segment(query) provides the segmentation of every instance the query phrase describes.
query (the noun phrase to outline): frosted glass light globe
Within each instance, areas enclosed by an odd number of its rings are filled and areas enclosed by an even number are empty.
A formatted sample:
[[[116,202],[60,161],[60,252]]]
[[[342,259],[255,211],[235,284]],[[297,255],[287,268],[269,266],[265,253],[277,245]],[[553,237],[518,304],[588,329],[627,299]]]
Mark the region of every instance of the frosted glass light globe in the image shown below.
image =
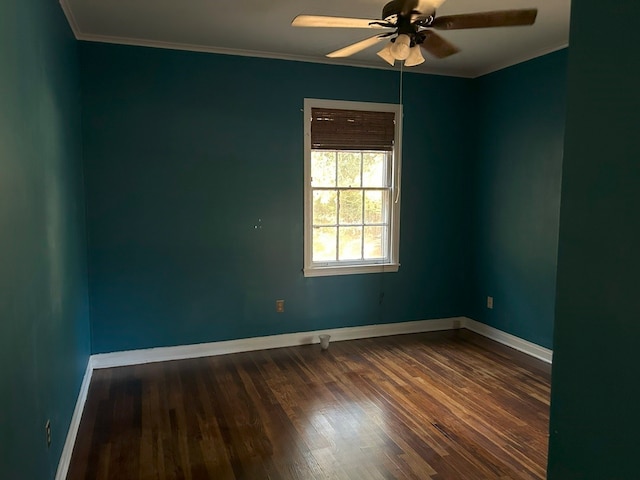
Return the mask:
[[[405,61],[405,66],[409,67],[416,66],[425,62],[425,60],[421,53],[421,49],[419,45],[414,45],[416,46],[411,47],[409,56]]]
[[[410,46],[411,40],[409,36],[405,34],[399,34],[392,46],[391,52],[397,60],[406,60],[410,53]]]

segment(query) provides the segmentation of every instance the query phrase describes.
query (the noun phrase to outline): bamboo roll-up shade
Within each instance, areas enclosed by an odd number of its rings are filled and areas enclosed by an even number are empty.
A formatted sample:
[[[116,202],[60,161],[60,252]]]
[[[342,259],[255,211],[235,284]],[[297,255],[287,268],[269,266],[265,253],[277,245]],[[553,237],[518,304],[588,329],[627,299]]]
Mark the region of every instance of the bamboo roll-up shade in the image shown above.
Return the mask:
[[[317,108],[312,108],[311,135],[311,149],[348,150],[378,150],[389,151],[393,150],[395,130],[395,112],[381,112]]]

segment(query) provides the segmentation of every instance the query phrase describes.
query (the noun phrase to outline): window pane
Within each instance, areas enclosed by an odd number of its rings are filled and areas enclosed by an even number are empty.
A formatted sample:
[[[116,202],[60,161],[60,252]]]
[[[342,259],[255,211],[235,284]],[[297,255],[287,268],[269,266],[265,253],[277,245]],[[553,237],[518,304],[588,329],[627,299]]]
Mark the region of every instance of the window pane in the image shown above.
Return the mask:
[[[313,250],[312,259],[314,262],[323,261],[336,261],[336,241],[337,227],[319,227],[317,228],[313,228]]]
[[[338,152],[338,187],[361,187],[361,154],[358,150],[357,152]]]
[[[386,223],[385,206],[388,202],[388,191],[378,190],[380,191],[366,191],[365,194],[364,204],[365,208],[365,217],[364,224],[375,224]]]
[[[339,260],[358,260],[362,258],[362,227],[339,227]]]
[[[357,191],[341,191],[340,196],[340,207],[339,222],[341,225],[348,224],[355,224],[362,225],[362,210],[363,192],[359,190]]]
[[[304,276],[309,277],[398,270],[399,233],[400,204],[394,203],[400,182],[401,138],[399,126],[387,119],[400,117],[401,107],[397,105],[360,102],[349,102],[304,98],[305,121],[304,128],[304,215]],[[360,122],[361,117],[371,117],[365,125]],[[388,268],[380,265],[390,263]]]
[[[313,225],[337,225],[337,191],[333,190],[326,191],[313,191]]]
[[[311,152],[311,184],[315,187],[336,187],[336,152],[332,151],[327,151],[315,150]]]
[[[385,227],[364,227],[364,258],[369,259],[384,258],[383,233]]]
[[[387,154],[383,152],[365,152],[363,155],[363,186],[368,187],[384,187],[388,186],[387,175],[386,160]]]

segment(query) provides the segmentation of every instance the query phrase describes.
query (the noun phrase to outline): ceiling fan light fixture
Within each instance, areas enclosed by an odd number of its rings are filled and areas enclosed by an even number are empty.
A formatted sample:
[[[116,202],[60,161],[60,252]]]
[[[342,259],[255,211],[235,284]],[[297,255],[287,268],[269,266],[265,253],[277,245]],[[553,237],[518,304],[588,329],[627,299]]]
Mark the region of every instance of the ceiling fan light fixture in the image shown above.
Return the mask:
[[[421,65],[425,60],[422,55],[421,48],[440,60],[460,52],[459,48],[438,34],[435,30],[461,30],[534,25],[539,10],[534,8],[502,10],[441,16],[436,16],[436,10],[446,0],[390,0],[383,8],[381,19],[374,19],[313,15],[298,15],[292,22],[292,26],[299,27],[380,28],[385,29],[386,33],[379,34],[327,54],[328,58],[345,58],[361,51],[384,39],[395,36],[383,49],[378,52],[378,56],[394,67],[396,60],[403,62],[407,66]]]
[[[422,54],[421,49],[419,45],[415,45],[410,49],[410,53],[405,61],[404,65],[408,67],[416,66],[422,64],[425,60]]]
[[[411,48],[410,49],[411,39],[409,35],[403,34],[397,35],[397,37],[391,47],[391,52],[396,60],[405,60],[409,57]]]
[[[392,45],[394,45],[390,42],[378,52],[377,51],[377,55],[388,63],[392,66],[394,66],[395,60],[395,58],[392,52]]]

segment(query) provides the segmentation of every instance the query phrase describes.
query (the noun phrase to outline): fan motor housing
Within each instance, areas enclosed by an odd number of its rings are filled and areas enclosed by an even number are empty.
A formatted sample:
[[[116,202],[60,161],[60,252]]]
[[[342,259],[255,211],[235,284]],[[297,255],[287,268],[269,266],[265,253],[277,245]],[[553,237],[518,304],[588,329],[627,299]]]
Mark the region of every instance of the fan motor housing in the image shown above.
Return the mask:
[[[383,7],[382,14],[382,19],[389,21],[393,17],[398,15],[402,12],[402,8],[404,3],[402,0],[393,0],[388,3]]]
[[[383,7],[382,14],[382,19],[386,21],[392,21],[395,17],[399,17],[403,16],[410,17],[412,13],[418,13],[425,16],[432,16],[435,14],[435,10],[428,12],[418,12],[414,9],[418,6],[419,1],[413,0],[392,0]]]

